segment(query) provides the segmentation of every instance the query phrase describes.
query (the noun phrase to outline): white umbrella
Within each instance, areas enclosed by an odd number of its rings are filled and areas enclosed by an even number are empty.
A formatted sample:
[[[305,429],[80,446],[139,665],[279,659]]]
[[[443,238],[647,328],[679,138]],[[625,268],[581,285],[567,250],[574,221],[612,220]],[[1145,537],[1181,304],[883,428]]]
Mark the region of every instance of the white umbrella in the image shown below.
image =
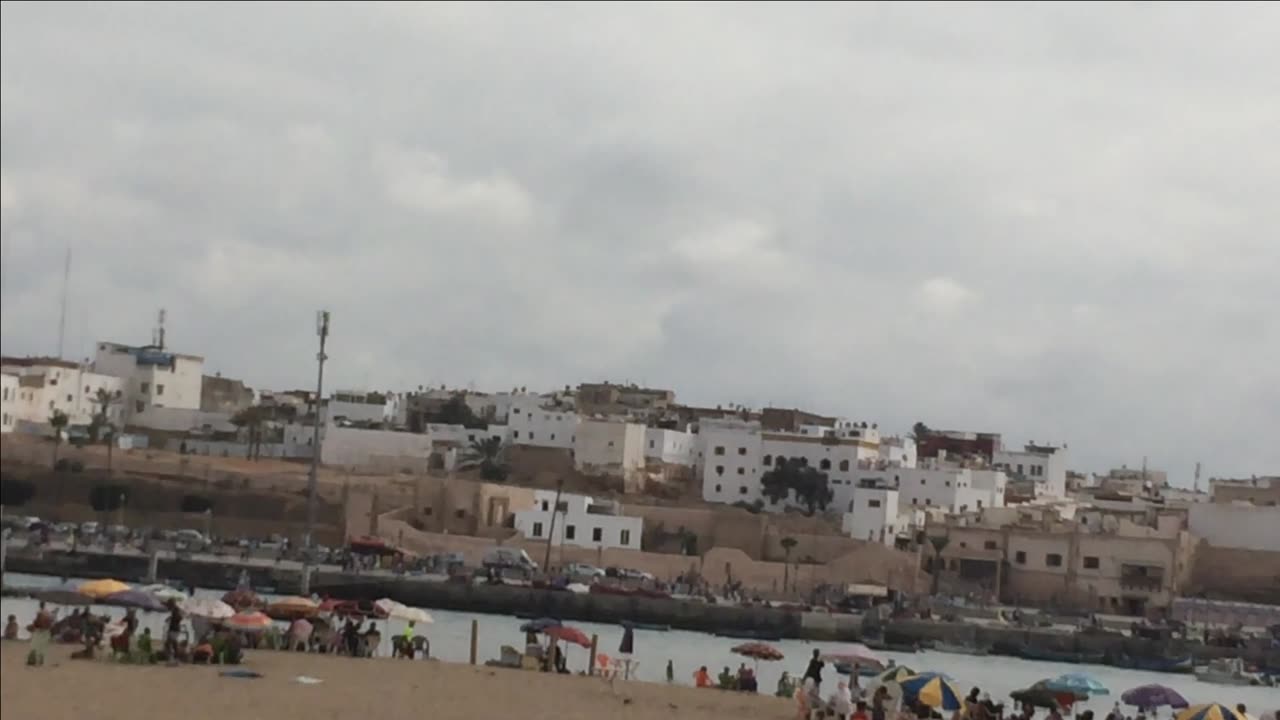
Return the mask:
[[[384,598],[375,602],[375,607],[389,618],[395,618],[418,624],[428,624],[433,623],[433,618],[426,611],[419,608],[408,606],[388,598]]]
[[[135,589],[151,595],[162,602],[167,602],[172,600],[182,603],[187,599],[188,595],[182,591],[163,584],[154,584]]]
[[[216,620],[224,620],[236,615],[236,610],[226,603],[214,598],[187,597],[180,605],[181,610],[188,615]]]

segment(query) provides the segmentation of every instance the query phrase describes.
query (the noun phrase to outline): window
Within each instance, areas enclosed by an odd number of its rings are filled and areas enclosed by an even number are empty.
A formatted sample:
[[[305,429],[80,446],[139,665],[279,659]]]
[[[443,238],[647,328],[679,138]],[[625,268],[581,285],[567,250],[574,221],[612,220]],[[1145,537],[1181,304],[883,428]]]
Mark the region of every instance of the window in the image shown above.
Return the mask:
[[[1026,564],[1026,555],[1025,551],[1017,551],[1015,554],[1015,562],[1018,564]]]
[[[984,549],[989,550],[997,550],[997,542],[992,540],[988,540],[984,542]]]
[[[542,537],[543,529],[543,524],[540,522],[534,522],[531,533],[533,537]]]
[[[874,508],[878,508],[882,506],[881,500],[877,499],[868,500],[868,507]]]
[[[465,509],[459,509],[455,511],[455,518],[462,519],[466,517],[466,513]]]
[[[142,382],[140,385],[140,392],[143,394],[148,394],[150,386],[149,382]]]
[[[566,525],[564,535],[565,539],[571,540],[575,539],[576,535],[576,526],[572,525]]]
[[[918,499],[916,498],[912,498],[911,503],[913,505],[917,505],[918,503]]]
[[[738,468],[737,469],[737,474],[741,475],[745,475],[745,468],[741,467],[740,467]]]
[[[963,548],[967,548],[967,542],[963,541],[962,540],[959,544],[960,547]]]
[[[740,495],[746,495],[748,492],[748,488],[745,486],[740,486],[739,491]]]
[[[629,546],[631,542],[631,534],[629,529],[620,529],[620,535],[619,539],[621,545],[625,546]]]
[[[1050,553],[1046,555],[1045,564],[1049,567],[1060,567],[1062,564],[1062,555],[1055,553]]]
[[[747,448],[745,447],[739,447],[738,452],[739,456],[745,456],[747,453]]]
[[[549,507],[550,503],[546,500],[542,500],[541,503],[541,510],[545,512],[549,511]]]
[[[554,441],[556,438],[555,432],[550,435],[550,440]],[[613,444],[611,443],[610,443],[611,445]]]
[[[615,446],[615,442],[611,440],[609,441],[608,442],[608,447],[613,447]]]
[[[140,413],[144,411],[145,407],[145,402],[140,400],[135,402],[135,412]]]
[[[602,542],[603,538],[603,528],[597,527],[592,529],[592,542]]]
[[[983,502],[981,499],[977,500],[977,509],[979,510],[983,509]]]
[[[927,484],[927,480],[925,478],[921,478],[920,483],[921,485],[925,485]]]
[[[1100,566],[1100,561],[1098,557],[1092,556],[1087,556],[1083,558],[1083,567],[1086,569],[1098,569]]]
[[[157,396],[163,395],[164,391],[164,385],[162,384],[157,384],[156,389],[156,395],[159,395]]]
[[[513,439],[519,439],[520,435],[519,431],[514,429],[513,434]]]
[[[718,476],[722,476],[724,472],[724,466],[719,465],[715,467],[715,471]]]
[[[72,402],[73,400],[73,395],[69,393],[66,397],[67,402]]]
[[[931,498],[926,498],[925,500],[925,504],[927,505],[931,505]]]
[[[716,484],[714,488],[715,493],[719,493],[722,491],[722,487],[720,484]]]
[[[650,439],[649,443],[649,447],[650,449],[654,449],[655,445],[654,441]]]
[[[725,450],[724,446],[716,446],[714,450],[714,454],[718,456],[722,456],[725,454]]]
[[[951,482],[949,480],[944,482],[945,487],[949,487],[951,486]]]
[[[819,466],[821,470],[829,470],[831,467],[831,463],[829,459],[825,459],[821,460]]]
[[[1017,474],[1023,474],[1023,464],[1017,464],[1016,469]]]
[[[85,386],[84,391],[85,394],[89,394],[91,391],[90,386]],[[7,390],[6,388],[5,395],[5,399],[7,399]]]
[[[841,461],[839,465],[839,470],[843,472],[849,470],[850,464],[847,459]]]
[[[772,455],[765,455],[763,459],[763,465],[768,466],[772,466]]]

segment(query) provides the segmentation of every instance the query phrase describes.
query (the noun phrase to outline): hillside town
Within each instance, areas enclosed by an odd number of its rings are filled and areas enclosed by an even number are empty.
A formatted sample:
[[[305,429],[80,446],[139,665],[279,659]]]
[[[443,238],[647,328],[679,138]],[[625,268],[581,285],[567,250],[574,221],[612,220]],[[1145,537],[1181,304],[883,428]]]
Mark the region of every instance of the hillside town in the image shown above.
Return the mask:
[[[12,461],[43,462],[50,445],[63,447],[62,470],[75,449],[109,447],[116,457],[112,475],[169,457],[215,469],[219,461],[294,468],[298,478],[319,446],[319,467],[345,478],[347,504],[352,477],[374,497],[366,525],[353,529],[347,508],[342,533],[378,534],[418,552],[471,551],[488,543],[514,543],[551,559],[627,565],[666,579],[682,574],[697,555],[705,581],[778,598],[827,587],[871,582],[914,593],[929,590],[985,602],[1068,608],[1122,616],[1185,615],[1194,598],[1280,603],[1280,477],[1214,478],[1192,488],[1172,487],[1160,469],[1123,467],[1092,475],[1074,470],[1068,443],[1009,443],[1001,433],[914,427],[891,433],[874,422],[792,408],[681,405],[674,390],[592,381],[543,392],[522,388],[489,392],[439,387],[400,391],[336,390],[318,400],[311,391],[254,389],[241,380],[206,374],[204,357],[168,348],[159,329],[149,345],[98,342],[95,357],[79,363],[48,357],[5,357],[2,366],[6,478]]]

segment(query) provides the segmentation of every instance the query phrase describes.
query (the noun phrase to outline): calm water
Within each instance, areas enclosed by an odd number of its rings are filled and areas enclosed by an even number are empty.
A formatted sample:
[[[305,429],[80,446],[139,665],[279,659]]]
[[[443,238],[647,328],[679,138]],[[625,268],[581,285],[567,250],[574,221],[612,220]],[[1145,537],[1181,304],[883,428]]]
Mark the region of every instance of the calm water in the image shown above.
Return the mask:
[[[1101,666],[1088,666],[1030,661],[999,656],[979,657],[925,651],[917,654],[880,653],[917,670],[941,671],[953,677],[964,691],[977,685],[998,701],[1010,692],[1046,678],[1070,672],[1087,672],[1111,689],[1111,695],[1094,698],[1086,706],[1103,715],[1123,690],[1155,682],[1175,689],[1194,704],[1202,702],[1245,703],[1256,718],[1262,711],[1280,709],[1280,688],[1234,687],[1199,682],[1192,676],[1144,672]],[[674,661],[676,682],[690,685],[692,672],[705,663],[713,675],[726,665],[734,669],[744,660],[730,652],[730,648],[743,641],[684,631],[659,632],[638,630],[635,634],[635,658],[639,660],[638,677],[644,681],[664,682],[667,659]],[[446,661],[466,662],[469,656],[471,620],[479,620],[479,661],[499,657],[502,644],[521,647],[524,639],[518,628],[524,621],[508,616],[430,610],[436,623],[422,629],[431,641],[432,656]],[[785,640],[774,644],[786,655],[784,661],[760,664],[758,674],[761,692],[772,692],[782,671],[801,676],[813,648],[836,648],[840,644]],[[623,635],[620,626],[589,623],[572,623],[586,633],[599,635],[599,651],[615,655]],[[33,600],[6,597],[0,600],[0,615],[15,614],[23,627],[35,613],[36,604]],[[8,573],[5,583],[18,586],[58,585],[61,579]],[[586,669],[588,650],[572,645],[568,653],[569,667],[574,670]],[[384,633],[383,654],[390,654],[389,638],[405,628],[399,621],[379,621]],[[160,635],[162,614],[141,613],[142,624]],[[123,609],[95,605],[94,612],[121,618]],[[222,591],[200,591],[196,595],[221,597]],[[828,681],[835,676],[829,667],[824,676]]]

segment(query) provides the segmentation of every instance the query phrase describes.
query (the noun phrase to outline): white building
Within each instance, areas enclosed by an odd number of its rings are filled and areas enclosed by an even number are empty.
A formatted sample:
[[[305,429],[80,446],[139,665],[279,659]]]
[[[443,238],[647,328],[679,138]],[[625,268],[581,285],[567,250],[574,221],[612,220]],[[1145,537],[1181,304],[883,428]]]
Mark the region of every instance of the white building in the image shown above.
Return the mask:
[[[1003,507],[1007,478],[1002,471],[949,466],[937,463],[930,463],[924,467],[895,469],[894,474],[898,479],[897,486],[902,507],[916,509],[940,508],[949,513],[958,513],[982,510],[986,508]]]
[[[121,378],[123,395],[123,423],[128,425],[170,430],[187,430],[207,423],[200,413],[203,369],[203,357],[169,352],[155,346],[138,347],[108,342],[99,342],[93,365],[94,372]]]
[[[577,414],[571,411],[549,407],[543,407],[543,399],[534,395],[521,395],[513,398],[508,417],[508,425],[511,431],[511,443],[519,445],[573,449],[580,420]]]
[[[399,403],[396,395],[388,393],[368,392],[350,390],[341,390],[333,392],[323,405],[322,416],[326,422],[338,422],[342,420],[354,424],[391,422],[396,418]]]
[[[18,405],[19,387],[19,379],[17,375],[5,371],[0,376],[0,433],[8,433],[13,431],[17,420],[16,414]]]
[[[1230,503],[1198,503],[1188,507],[1188,528],[1192,534],[1206,541],[1211,547],[1280,552],[1280,506],[1259,506],[1244,502]]]
[[[644,470],[646,429],[643,424],[601,420],[584,420],[578,424],[574,438],[574,461],[576,469],[586,474],[600,474],[632,479]]]
[[[552,516],[556,495],[554,491],[537,490],[535,494],[535,508],[515,512],[515,528],[528,539],[545,540],[554,532],[552,544],[605,549],[618,548],[640,550],[643,530],[643,519],[636,517],[616,515],[617,507],[611,503],[598,502],[589,496],[566,494],[560,495],[560,506],[552,530]]]
[[[876,542],[892,546],[899,532],[905,531],[904,522],[899,516],[899,492],[895,488],[872,484],[854,488],[849,501],[843,508],[842,530],[854,539]]]
[[[1066,497],[1067,455],[1067,447],[1027,444],[1023,451],[1007,450],[997,450],[992,457],[993,465],[1003,470],[1009,478],[1017,480],[1026,480],[1034,482],[1036,496]]]
[[[917,466],[918,450],[914,438],[903,436],[880,437],[880,444],[879,453],[881,462],[892,467],[913,467]]]
[[[94,372],[76,363],[49,358],[5,358],[0,364],[4,372],[17,379],[10,411],[14,427],[19,421],[45,426],[55,411],[67,415],[69,426],[89,425],[101,409],[97,400],[99,390],[105,391],[113,400],[107,411],[107,421],[120,426],[123,413],[122,382],[120,378]]]
[[[694,466],[698,436],[686,431],[657,428],[645,428],[645,459],[647,463],[657,463],[690,467]]]

